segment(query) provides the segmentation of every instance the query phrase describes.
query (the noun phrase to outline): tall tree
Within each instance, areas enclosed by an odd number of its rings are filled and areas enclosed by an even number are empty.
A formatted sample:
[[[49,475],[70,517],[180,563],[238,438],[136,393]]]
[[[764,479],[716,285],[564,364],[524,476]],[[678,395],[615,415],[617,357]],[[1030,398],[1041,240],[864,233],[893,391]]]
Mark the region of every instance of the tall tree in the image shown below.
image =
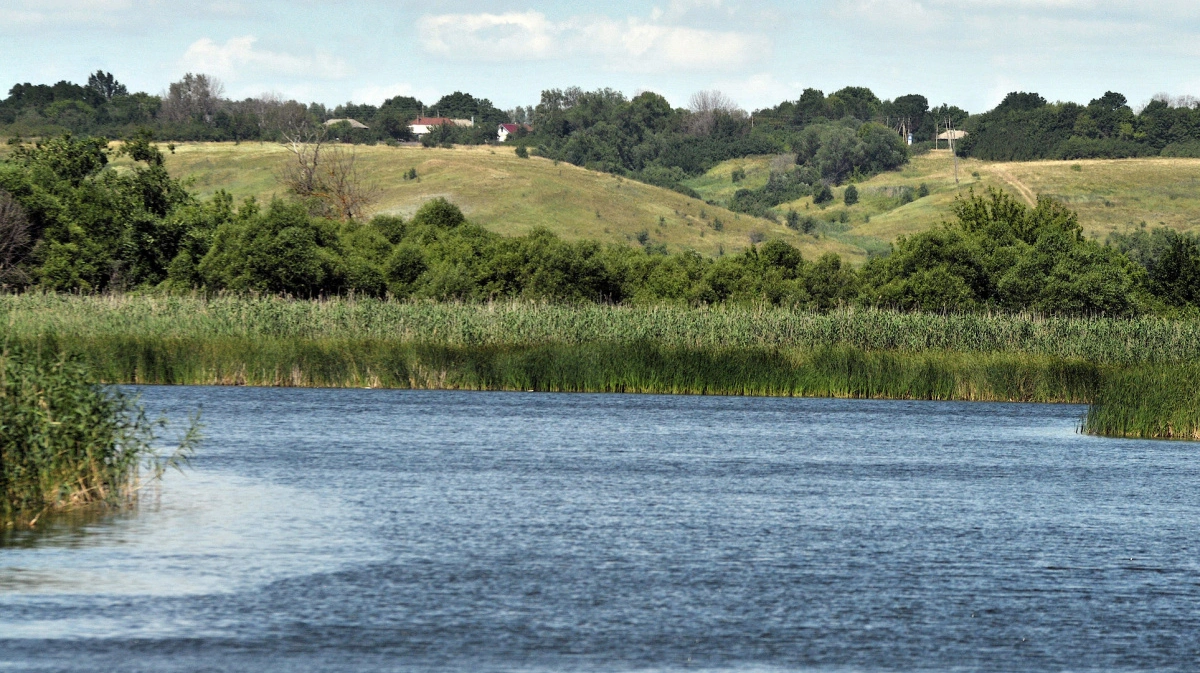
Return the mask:
[[[88,82],[87,86],[98,93],[107,101],[111,100],[116,96],[123,96],[128,95],[127,87],[123,84],[117,81],[112,73],[99,70],[89,76]]]

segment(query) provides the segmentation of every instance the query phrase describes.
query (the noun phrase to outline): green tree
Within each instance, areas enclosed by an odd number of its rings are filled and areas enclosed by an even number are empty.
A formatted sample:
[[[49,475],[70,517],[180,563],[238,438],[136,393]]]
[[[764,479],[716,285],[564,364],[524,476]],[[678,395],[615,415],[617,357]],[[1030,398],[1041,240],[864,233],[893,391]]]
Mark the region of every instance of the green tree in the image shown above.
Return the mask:
[[[857,203],[859,199],[858,191],[855,185],[849,185],[844,192],[843,199],[846,206],[851,206]]]

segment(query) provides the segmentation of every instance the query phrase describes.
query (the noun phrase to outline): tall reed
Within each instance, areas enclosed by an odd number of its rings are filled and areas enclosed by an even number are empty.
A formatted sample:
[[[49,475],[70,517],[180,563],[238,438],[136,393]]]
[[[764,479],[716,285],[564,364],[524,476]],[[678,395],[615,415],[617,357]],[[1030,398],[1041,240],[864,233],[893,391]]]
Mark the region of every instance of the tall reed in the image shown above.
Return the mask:
[[[164,460],[151,445],[157,423],[149,421],[136,401],[121,391],[96,385],[84,364],[69,357],[10,347],[0,353],[0,524],[24,520],[32,525],[44,512],[97,504],[118,505],[135,498],[143,468],[149,468],[151,477],[160,477],[165,467],[187,458],[197,438],[194,424],[185,437],[179,452]]]
[[[1030,353],[1116,364],[1200,361],[1200,322],[1153,318],[1126,319],[1041,317],[1030,315],[952,315],[899,313],[879,310],[843,310],[824,314],[778,308],[566,305],[517,302],[487,304],[417,303],[337,298],[317,301],[296,301],[272,297],[84,296],[31,293],[0,295],[0,330],[23,337],[52,334],[86,337],[113,336],[209,339],[219,337],[310,339],[366,339],[458,345],[568,344],[645,342],[688,348],[760,347],[769,348],[815,348],[838,345],[870,350]]]
[[[1100,384],[1082,425],[1082,430],[1087,433],[1115,437],[1200,440],[1200,365],[1186,365],[1169,367],[1157,366],[1121,369],[1105,376]]]

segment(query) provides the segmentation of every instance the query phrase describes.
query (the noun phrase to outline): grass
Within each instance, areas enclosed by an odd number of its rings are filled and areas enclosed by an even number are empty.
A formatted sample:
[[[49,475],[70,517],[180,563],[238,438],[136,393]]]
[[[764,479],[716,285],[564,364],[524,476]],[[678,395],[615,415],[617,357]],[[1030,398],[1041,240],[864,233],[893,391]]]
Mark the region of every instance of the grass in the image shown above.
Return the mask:
[[[778,207],[782,213],[790,208],[825,221],[840,219],[841,211],[846,211],[849,226],[832,226],[819,229],[820,240],[833,240],[857,249],[851,260],[861,260],[868,251],[879,252],[898,237],[923,231],[947,219],[953,198],[973,187],[979,192],[991,186],[1006,189],[1030,203],[1042,194],[1065,202],[1078,213],[1085,235],[1103,240],[1109,234],[1138,224],[1165,225],[1180,231],[1200,232],[1200,159],[1161,158],[1019,162],[987,162],[971,159],[959,159],[959,183],[955,183],[953,158],[944,150],[917,156],[898,171],[884,173],[857,184],[861,202],[849,208],[842,203],[843,188],[835,189],[835,202],[820,209],[808,197]],[[687,183],[705,198],[723,202],[740,186],[752,188],[765,184],[772,157],[757,157],[723,162],[703,176]],[[924,183],[931,195],[904,204],[899,196],[904,190],[917,190]],[[747,171],[747,180],[735,186],[729,176],[736,167]]]
[[[275,298],[124,296],[92,297],[30,293],[0,296],[0,319],[7,341],[29,350],[64,354],[87,365],[101,381],[110,383],[243,385],[860,397],[865,398],[1094,403],[1082,427],[1089,432],[1114,436],[1200,438],[1200,323],[1190,321],[1044,318],[1033,316],[903,314],[872,310],[819,314],[781,309],[579,306],[520,303],[482,304],[438,304],[344,299],[297,301]]]
[[[748,348],[809,350],[845,346],[869,351],[1007,353],[1079,359],[1100,364],[1150,364],[1200,361],[1200,322],[1145,317],[1132,320],[1039,317],[1030,315],[964,315],[908,314],[868,309],[816,313],[800,310],[738,307],[609,306],[594,304],[571,306],[517,302],[487,304],[413,303],[378,300],[336,298],[317,301],[295,301],[271,297],[110,295],[93,297],[32,292],[23,294],[0,294],[0,324],[10,339],[99,339],[113,337],[148,339],[352,340],[470,346],[578,345],[592,343],[651,343],[674,348],[715,349]]]
[[[1083,430],[1092,434],[1131,438],[1200,440],[1200,366],[1194,364],[1187,366],[1155,366],[1123,369],[1103,377],[1083,424]]]
[[[517,158],[512,147],[457,147],[453,149],[377,145],[355,147],[361,165],[382,190],[373,212],[412,215],[426,200],[443,196],[461,207],[471,220],[504,235],[521,235],[542,226],[569,240],[589,239],[638,246],[638,234],[645,231],[651,244],[664,244],[672,251],[688,249],[707,255],[733,253],[748,247],[752,234],[789,240],[811,258],[830,251],[852,256],[854,249],[837,241],[809,239],[769,220],[736,214],[668,190],[542,158]],[[282,146],[270,143],[182,143],[165,159],[172,176],[190,179],[194,191],[205,197],[223,188],[239,199],[250,196],[262,199],[286,195],[277,175],[289,156]],[[406,181],[403,173],[415,167],[419,179]],[[723,226],[718,232],[712,224],[719,218]]]
[[[168,464],[186,457],[196,439],[194,425],[176,456],[163,462],[151,445],[156,424],[147,420],[142,409],[122,391],[96,386],[90,371],[78,358],[65,355],[59,349],[13,348],[9,341],[0,356],[0,524],[26,523],[32,527],[47,512],[70,510],[93,505],[121,505],[135,499],[144,465],[152,468],[152,476],[159,477]]]

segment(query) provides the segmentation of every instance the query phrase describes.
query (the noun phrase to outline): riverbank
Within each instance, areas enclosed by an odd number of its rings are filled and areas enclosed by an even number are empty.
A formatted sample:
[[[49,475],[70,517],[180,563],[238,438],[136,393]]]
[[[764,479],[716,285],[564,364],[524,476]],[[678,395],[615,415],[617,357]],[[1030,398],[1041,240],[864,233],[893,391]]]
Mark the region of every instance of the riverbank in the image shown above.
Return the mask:
[[[1084,430],[1113,436],[1195,438],[1200,430],[1200,403],[1184,375],[1200,358],[1200,323],[1183,321],[1039,318],[1032,316],[902,314],[884,311],[846,311],[823,314],[779,309],[577,306],[518,303],[486,304],[438,304],[339,299],[300,302],[274,298],[119,296],[90,297],[36,294],[0,296],[0,320],[9,343],[75,355],[106,383],[188,384],[756,395],[947,400],[1096,403],[1086,419]]]

